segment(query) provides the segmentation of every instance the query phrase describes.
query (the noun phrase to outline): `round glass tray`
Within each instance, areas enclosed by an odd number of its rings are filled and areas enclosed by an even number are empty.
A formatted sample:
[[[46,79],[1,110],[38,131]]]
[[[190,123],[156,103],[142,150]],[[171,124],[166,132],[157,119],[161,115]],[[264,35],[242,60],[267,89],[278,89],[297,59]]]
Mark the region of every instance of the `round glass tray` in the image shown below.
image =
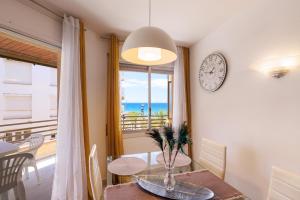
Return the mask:
[[[213,198],[214,196],[214,192],[209,189],[205,187],[198,186],[193,184],[177,181],[174,190],[170,191],[166,191],[163,181],[163,177],[161,176],[137,176],[136,179],[137,185],[139,186],[146,191],[147,191],[158,196],[170,199],[185,200],[209,200]]]

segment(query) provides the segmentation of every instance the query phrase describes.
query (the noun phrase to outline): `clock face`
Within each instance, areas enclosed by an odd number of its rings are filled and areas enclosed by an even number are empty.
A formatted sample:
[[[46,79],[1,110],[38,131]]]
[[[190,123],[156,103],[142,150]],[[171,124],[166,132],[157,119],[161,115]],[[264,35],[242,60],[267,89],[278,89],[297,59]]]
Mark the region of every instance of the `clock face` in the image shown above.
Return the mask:
[[[212,91],[216,91],[221,86],[225,79],[227,71],[227,66],[225,58],[221,54],[217,53],[212,53],[205,58],[200,67],[199,72],[199,78],[200,84],[205,90]]]

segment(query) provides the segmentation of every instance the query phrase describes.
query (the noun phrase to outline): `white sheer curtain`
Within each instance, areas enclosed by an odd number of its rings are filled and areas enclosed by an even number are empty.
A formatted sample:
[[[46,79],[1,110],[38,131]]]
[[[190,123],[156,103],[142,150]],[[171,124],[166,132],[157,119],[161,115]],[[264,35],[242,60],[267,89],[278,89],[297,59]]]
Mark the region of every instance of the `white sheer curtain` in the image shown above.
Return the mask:
[[[184,69],[184,65],[183,52],[181,47],[177,47],[177,55],[178,57],[174,64],[174,92],[173,99],[174,97],[173,108],[173,117],[172,124],[176,131],[177,131],[180,125],[185,121],[187,121],[186,104],[185,84]]]
[[[62,53],[60,77],[60,87],[59,102],[58,123],[57,148],[56,166],[52,194],[52,200],[84,200],[88,199],[87,192],[87,184],[85,160],[83,128],[82,103],[80,69],[80,44],[79,40],[80,34],[80,27],[79,20],[72,17],[66,17],[65,15],[63,23]]]

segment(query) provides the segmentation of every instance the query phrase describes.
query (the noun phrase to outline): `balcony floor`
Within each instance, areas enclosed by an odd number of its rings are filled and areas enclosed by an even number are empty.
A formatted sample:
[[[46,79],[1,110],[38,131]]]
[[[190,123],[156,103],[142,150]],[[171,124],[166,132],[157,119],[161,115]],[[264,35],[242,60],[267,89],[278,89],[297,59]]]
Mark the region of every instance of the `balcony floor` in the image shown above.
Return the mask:
[[[34,170],[30,166],[29,171],[29,176],[28,180],[23,174],[23,182],[25,187],[26,197],[27,200],[51,200],[52,187],[54,174],[55,162],[55,156],[52,156],[38,161],[37,164],[38,169],[40,177],[40,184],[38,184],[36,176]],[[15,200],[15,197],[12,189],[8,193],[9,197],[9,200]]]
[[[23,181],[24,183],[27,200],[51,200],[52,185],[53,181],[56,156],[55,158],[56,150],[56,140],[52,140],[44,143],[39,149],[36,155],[37,163],[37,167],[39,172],[40,178],[40,184],[38,184],[34,168],[30,167],[29,170],[29,176],[28,180],[23,174]],[[12,190],[10,191],[9,192],[9,200],[15,200],[14,195]],[[20,151],[21,152],[25,150],[27,149],[25,148]]]
[[[38,150],[36,156],[37,159],[39,160],[50,156],[54,156],[56,153],[56,140],[50,140],[52,141],[48,141],[43,144]]]
[[[51,200],[52,185],[53,181],[55,165],[56,144],[56,140],[52,140],[54,141],[49,141],[44,143],[39,149],[36,155],[36,157],[38,160],[37,166],[39,171],[40,179],[40,184],[37,183],[37,179],[34,171],[32,167],[29,170],[29,179],[23,178],[26,192],[27,200],[39,200],[37,199],[46,200]]]
[[[25,188],[27,199],[28,200],[51,200],[52,185],[53,181],[55,165],[55,156],[52,156],[38,161],[37,166],[39,171],[40,179],[40,184],[37,183],[37,179],[34,171],[33,168],[29,168],[29,179],[26,179],[25,176],[23,177]]]

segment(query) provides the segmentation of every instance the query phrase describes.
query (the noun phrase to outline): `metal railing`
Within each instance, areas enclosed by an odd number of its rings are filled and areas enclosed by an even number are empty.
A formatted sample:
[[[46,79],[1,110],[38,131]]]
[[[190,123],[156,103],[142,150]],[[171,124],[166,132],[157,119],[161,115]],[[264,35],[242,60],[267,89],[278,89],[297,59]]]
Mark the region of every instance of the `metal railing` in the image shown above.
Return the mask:
[[[16,123],[5,124],[1,124],[0,127],[0,140],[13,143],[21,142],[22,141],[29,137],[33,134],[37,134],[38,133],[43,135],[48,139],[55,139],[55,137],[57,133],[57,119],[52,119],[50,120],[32,121]]]
[[[164,126],[167,121],[168,117],[168,115],[152,115],[149,121],[149,116],[145,115],[130,115],[122,114],[121,117],[121,127],[122,131],[126,131],[145,130],[151,128],[159,128]]]

